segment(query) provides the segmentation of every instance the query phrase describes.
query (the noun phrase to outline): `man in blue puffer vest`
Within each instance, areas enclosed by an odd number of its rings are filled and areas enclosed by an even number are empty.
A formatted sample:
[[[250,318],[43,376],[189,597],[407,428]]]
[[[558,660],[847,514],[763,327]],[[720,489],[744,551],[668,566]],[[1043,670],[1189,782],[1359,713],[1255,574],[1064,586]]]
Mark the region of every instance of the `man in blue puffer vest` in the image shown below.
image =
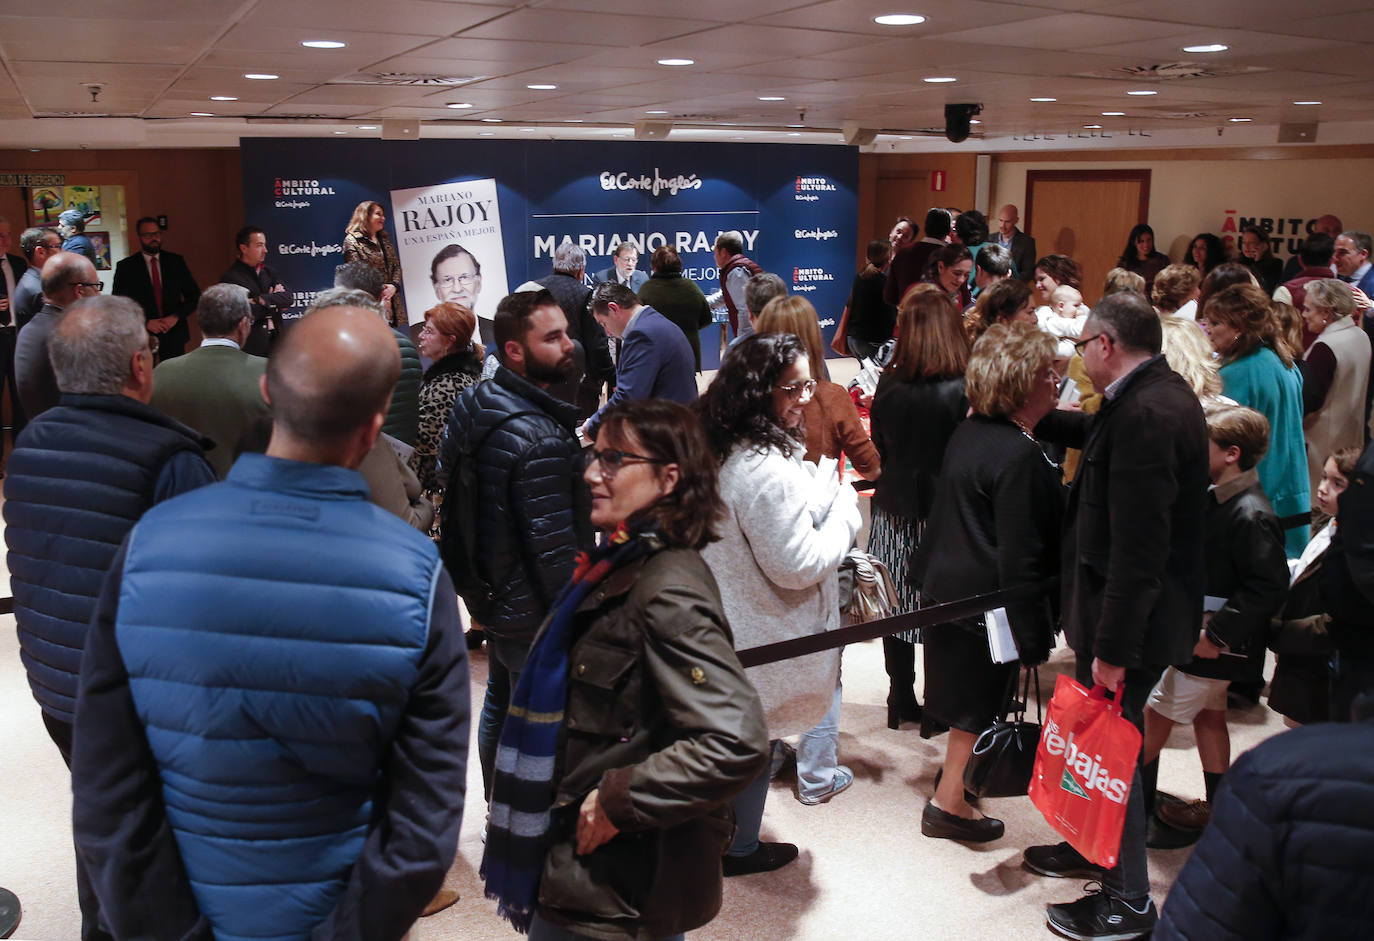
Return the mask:
[[[355,469],[380,431],[400,367],[400,355],[385,323],[371,311],[337,306],[308,314],[277,344],[263,383],[275,423],[266,454],[242,454],[224,481],[154,508],[129,534],[110,568],[89,633],[76,707],[73,777],[74,831],[111,931],[119,938],[288,941],[400,938],[434,895],[455,855],[463,802],[468,732],[468,673],[454,590],[430,539],[369,502],[366,482]]]
[[[45,726],[67,765],[71,765],[74,709],[83,648],[104,575],[122,539],[151,505],[214,481],[214,474],[201,453],[208,440],[148,405],[153,389],[153,358],[141,308],[127,298],[97,296],[76,302],[62,312],[48,340],[48,351],[61,395],[59,403],[32,420],[18,437],[5,484],[5,532],[22,659]],[[76,869],[84,939],[109,938],[98,925],[96,900],[79,854]]]

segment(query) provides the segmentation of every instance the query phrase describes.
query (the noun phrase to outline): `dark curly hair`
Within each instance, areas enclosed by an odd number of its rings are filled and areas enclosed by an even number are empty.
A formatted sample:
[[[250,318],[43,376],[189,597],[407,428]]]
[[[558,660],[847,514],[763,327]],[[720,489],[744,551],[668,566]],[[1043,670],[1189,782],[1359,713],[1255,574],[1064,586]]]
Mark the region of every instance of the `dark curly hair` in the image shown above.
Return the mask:
[[[624,401],[607,408],[598,430],[598,444],[615,441],[616,445],[679,466],[678,482],[671,493],[633,515],[631,525],[641,519],[653,519],[667,544],[672,547],[699,549],[718,539],[715,527],[724,514],[724,506],[719,493],[719,465],[714,459],[701,423],[689,408],[676,402],[659,399]]]
[[[789,457],[805,442],[802,429],[789,429],[780,423],[774,412],[772,391],[785,370],[799,359],[807,359],[807,349],[799,338],[790,334],[752,334],[730,348],[711,384],[697,402],[695,408],[714,453],[723,462],[733,448],[742,444],[761,450],[776,448]]]

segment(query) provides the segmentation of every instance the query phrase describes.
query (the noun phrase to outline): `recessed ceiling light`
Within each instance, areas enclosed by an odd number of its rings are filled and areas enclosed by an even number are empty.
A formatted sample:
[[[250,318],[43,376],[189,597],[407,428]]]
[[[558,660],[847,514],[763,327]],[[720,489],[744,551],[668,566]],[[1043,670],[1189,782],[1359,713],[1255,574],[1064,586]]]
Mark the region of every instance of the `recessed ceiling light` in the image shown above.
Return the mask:
[[[235,101],[239,100],[237,97],[233,96],[215,95],[217,96],[211,96],[209,100],[218,101]]]
[[[1234,123],[1248,123],[1252,122],[1252,119],[1248,118],[1233,117],[1229,119],[1229,122]]]
[[[658,64],[664,66],[690,66],[695,64],[695,60],[687,58],[666,58],[657,60]]]
[[[792,137],[797,137],[801,136],[800,132],[789,132],[787,136]]]
[[[614,138],[623,139],[627,137],[627,135],[623,134],[614,134],[613,136]]]
[[[1312,106],[1321,105],[1323,102],[1316,100],[1301,100],[1297,101],[1293,101],[1292,104],[1300,106]]]
[[[523,132],[531,132],[535,131],[535,128],[531,127],[524,127],[520,129]]]
[[[555,90],[558,86],[555,84],[538,83],[534,84],[527,84],[527,89],[532,90],[537,90],[541,91],[546,90]]]
[[[487,131],[489,132],[479,132],[478,136],[494,136],[494,132]]]
[[[1126,114],[1124,112],[1116,111],[1108,111],[1106,112],[1101,112],[1101,116],[1123,116]]]
[[[345,135],[349,132],[342,130],[335,130],[333,133],[336,135]]]
[[[924,22],[926,18],[924,16],[912,14],[887,14],[874,17],[874,22],[880,25],[891,26],[903,26],[918,25]]]
[[[1086,129],[1102,129],[1103,125],[1093,124],[1088,125],[1084,125],[1083,128]]]
[[[485,117],[480,120],[489,123],[501,123],[502,119],[493,117]]]
[[[1189,53],[1214,53],[1227,51],[1229,48],[1227,45],[1218,43],[1195,45],[1184,47],[1182,51]]]
[[[664,115],[668,114],[668,111],[664,110],[647,110],[644,114],[655,115]]]
[[[971,119],[969,123],[972,125],[980,125],[982,124],[981,120],[975,119]]]
[[[346,47],[346,43],[340,41],[328,40],[313,40],[309,41],[304,41],[300,44],[305,47],[319,49],[337,49]]]
[[[567,119],[562,123],[577,124],[584,123],[583,119]]]
[[[799,129],[805,127],[805,125],[799,124],[789,124],[785,126],[788,128],[795,128]]]
[[[780,96],[759,96],[758,101],[772,102],[783,101],[786,99]]]
[[[471,103],[465,102],[453,102],[445,104],[447,108],[456,109],[466,109],[474,107]]]
[[[922,80],[926,83],[930,83],[934,84],[941,83],[952,83],[957,81],[956,77],[938,76],[927,77]]]
[[[375,125],[360,125],[356,127],[361,130],[375,130],[379,129],[379,126]]]
[[[205,112],[191,112],[189,116],[204,117],[214,116],[213,113]]]
[[[1048,97],[1033,97],[1029,99],[1032,102],[1043,103],[1056,102],[1058,98]]]
[[[909,135],[899,135],[899,139],[904,140],[911,140],[915,137]]]
[[[1159,93],[1155,90],[1129,90],[1126,95],[1133,96],[1153,96]]]
[[[252,80],[275,80],[279,78],[278,74],[266,73],[245,73],[244,78]]]

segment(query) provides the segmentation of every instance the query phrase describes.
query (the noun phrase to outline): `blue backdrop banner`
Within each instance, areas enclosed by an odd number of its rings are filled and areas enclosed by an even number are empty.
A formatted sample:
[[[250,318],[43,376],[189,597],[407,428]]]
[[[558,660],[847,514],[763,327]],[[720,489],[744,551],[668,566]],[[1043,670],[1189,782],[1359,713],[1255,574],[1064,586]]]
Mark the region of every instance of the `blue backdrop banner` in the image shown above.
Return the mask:
[[[857,149],[838,146],[641,142],[469,141],[328,141],[316,139],[245,139],[241,142],[245,222],[266,229],[272,266],[293,293],[295,315],[301,313],[317,291],[332,285],[334,267],[342,262],[344,229],[357,203],[373,199],[387,210],[387,228],[402,251],[406,301],[411,322],[419,322],[444,289],[431,274],[444,245],[463,243],[464,233],[481,240],[482,249],[462,246],[482,260],[482,281],[493,291],[503,254],[506,287],[549,274],[554,248],[569,239],[586,250],[588,281],[612,265],[612,252],[622,240],[636,244],[644,271],[654,249],[665,244],[678,248],[687,275],[708,295],[720,289],[712,247],[718,233],[733,229],[745,235],[745,253],[816,306],[827,343],[843,310],[854,271],[858,170]],[[719,326],[702,331],[703,368],[718,365]],[[486,318],[500,298],[483,290],[475,305]],[[484,206],[500,214],[498,219],[481,219]],[[465,271],[446,277],[451,280],[472,277]]]

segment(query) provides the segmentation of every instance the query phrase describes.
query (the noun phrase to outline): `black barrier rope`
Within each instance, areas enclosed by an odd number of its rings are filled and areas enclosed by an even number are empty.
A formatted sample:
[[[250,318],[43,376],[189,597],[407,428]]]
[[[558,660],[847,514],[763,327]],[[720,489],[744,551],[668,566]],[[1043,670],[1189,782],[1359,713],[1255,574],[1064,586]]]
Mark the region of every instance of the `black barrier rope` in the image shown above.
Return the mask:
[[[8,614],[12,614],[14,610],[14,598],[11,596],[9,597],[0,598],[0,615]]]
[[[785,660],[909,630],[924,628],[968,617],[1011,604],[1034,599],[1054,590],[1058,583],[1057,579],[1008,588],[826,632],[799,637],[738,651],[737,656],[744,667],[752,667]]]

